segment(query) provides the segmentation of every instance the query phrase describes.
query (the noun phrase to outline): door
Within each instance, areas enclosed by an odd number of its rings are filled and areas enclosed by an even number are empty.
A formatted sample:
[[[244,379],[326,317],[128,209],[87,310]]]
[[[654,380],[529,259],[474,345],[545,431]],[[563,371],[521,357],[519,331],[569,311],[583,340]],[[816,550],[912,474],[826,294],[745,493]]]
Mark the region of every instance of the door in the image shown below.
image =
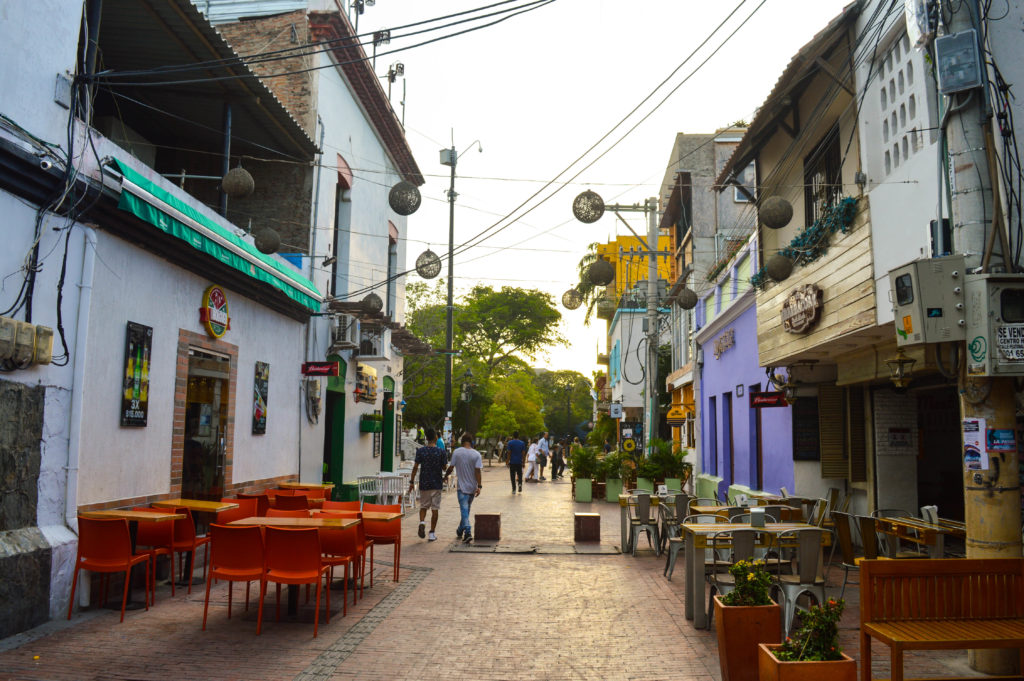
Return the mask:
[[[327,389],[325,407],[324,474],[324,480],[335,483],[335,492],[340,491],[344,482],[343,474],[344,462],[345,408],[346,397],[345,393]]]
[[[393,463],[394,459],[395,441],[395,427],[394,392],[384,392],[383,397],[383,417],[381,437],[381,471],[394,471]]]
[[[230,387],[230,361],[228,357],[190,347],[188,361],[188,384],[186,393],[184,447],[182,466],[182,496],[186,498],[218,500],[224,495],[224,484],[228,415],[228,399]]]

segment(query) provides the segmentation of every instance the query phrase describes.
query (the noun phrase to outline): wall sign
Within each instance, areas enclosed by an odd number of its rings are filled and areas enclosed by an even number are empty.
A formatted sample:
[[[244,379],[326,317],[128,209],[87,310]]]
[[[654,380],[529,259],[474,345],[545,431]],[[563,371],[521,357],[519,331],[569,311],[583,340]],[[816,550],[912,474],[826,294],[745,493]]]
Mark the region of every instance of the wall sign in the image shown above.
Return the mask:
[[[679,405],[673,405],[666,414],[666,423],[670,426],[677,427],[685,425],[686,421],[686,415],[684,409]]]
[[[714,342],[714,356],[717,361],[725,351],[735,346],[734,329],[729,329],[721,334]]]
[[[909,428],[902,428],[892,427],[888,429],[888,443],[890,447],[911,447],[911,432]]]
[[[148,415],[148,403],[149,371],[153,329],[147,326],[129,321],[127,325],[125,353],[125,366],[122,390],[121,425],[143,427],[147,425]]]
[[[987,470],[989,462],[985,450],[986,418],[968,418],[962,420],[962,430],[964,449],[964,470]]]
[[[202,305],[199,311],[202,324],[209,335],[214,338],[222,338],[230,328],[230,323],[228,303],[226,295],[222,288],[216,285],[212,285],[203,292]]]
[[[269,385],[269,363],[257,361],[255,365],[253,405],[253,425],[252,430],[253,434],[266,434],[267,409]]]
[[[797,334],[808,332],[818,321],[823,304],[822,300],[823,296],[821,289],[814,285],[803,285],[793,290],[783,304],[781,315],[783,328],[786,332]]]
[[[306,376],[322,376],[335,377],[339,376],[339,363],[336,361],[321,361],[317,362],[306,362],[302,364],[301,373]]]
[[[748,393],[749,397],[749,404],[750,408],[788,407],[789,405],[783,392],[756,392],[752,391]]]

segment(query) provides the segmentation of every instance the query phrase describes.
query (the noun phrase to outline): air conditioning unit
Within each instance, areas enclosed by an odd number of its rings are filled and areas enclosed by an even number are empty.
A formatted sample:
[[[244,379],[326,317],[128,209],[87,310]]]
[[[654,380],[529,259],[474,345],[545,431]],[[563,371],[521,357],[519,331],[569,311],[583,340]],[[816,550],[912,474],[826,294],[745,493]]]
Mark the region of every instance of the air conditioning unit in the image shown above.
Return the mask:
[[[354,316],[345,314],[341,314],[331,317],[330,326],[331,341],[330,342],[331,350],[349,349],[358,347],[359,332],[359,320]]]

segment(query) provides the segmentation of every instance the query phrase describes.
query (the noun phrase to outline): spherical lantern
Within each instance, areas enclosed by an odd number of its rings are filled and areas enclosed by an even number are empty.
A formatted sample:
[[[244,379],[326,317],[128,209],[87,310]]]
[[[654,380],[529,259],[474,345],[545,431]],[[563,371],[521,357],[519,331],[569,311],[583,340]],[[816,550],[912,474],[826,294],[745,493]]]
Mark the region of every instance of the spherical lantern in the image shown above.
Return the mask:
[[[788,278],[792,273],[795,264],[793,260],[781,254],[776,254],[767,259],[766,266],[766,271],[768,276],[775,281],[780,282]]]
[[[440,273],[442,264],[438,255],[429,249],[419,255],[416,261],[415,267],[418,274],[425,279],[431,279],[436,277]]]
[[[601,218],[605,210],[605,205],[602,198],[596,193],[588,189],[575,198],[572,205],[573,214],[580,221],[586,224],[590,224],[595,222]]]
[[[392,187],[389,193],[389,203],[392,209],[399,215],[406,216],[413,214],[419,207],[421,203],[421,195],[419,190],[414,184],[403,180]]]
[[[231,169],[226,173],[222,179],[221,186],[222,191],[230,198],[239,198],[248,196],[254,192],[254,179],[248,171],[239,166]]]
[[[563,293],[561,300],[564,307],[570,310],[574,310],[580,307],[583,301],[580,293],[575,288],[571,288]]]
[[[265,254],[270,254],[274,253],[279,249],[281,242],[280,236],[275,230],[268,228],[262,228],[254,233],[254,244],[259,251]]]
[[[786,226],[792,218],[793,214],[793,208],[789,201],[779,196],[772,196],[763,201],[760,205],[758,211],[759,218],[764,225],[772,229],[779,229]]]
[[[694,291],[688,288],[684,288],[678,295],[676,299],[677,305],[684,310],[689,310],[695,308],[698,302],[698,296]]]
[[[383,308],[383,302],[380,296],[372,292],[363,298],[360,304],[363,310],[368,313],[374,314],[380,312]]]
[[[614,281],[616,272],[613,264],[603,258],[599,258],[588,267],[587,274],[588,278],[591,283],[598,286],[605,286]]]

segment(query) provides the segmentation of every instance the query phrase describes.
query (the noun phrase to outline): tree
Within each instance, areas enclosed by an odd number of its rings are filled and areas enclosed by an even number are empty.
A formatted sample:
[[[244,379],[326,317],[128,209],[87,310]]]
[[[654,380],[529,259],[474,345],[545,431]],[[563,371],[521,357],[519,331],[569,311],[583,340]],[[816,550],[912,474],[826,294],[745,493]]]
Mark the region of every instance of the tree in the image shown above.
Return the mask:
[[[477,434],[479,438],[489,439],[509,436],[519,428],[516,418],[510,410],[502,404],[492,403],[485,414],[482,424]]]
[[[589,267],[598,260],[597,248],[599,244],[596,242],[589,244],[587,251],[577,264],[579,280],[575,288],[580,294],[586,307],[584,325],[589,325],[595,307],[606,294],[605,288],[596,286],[589,278]]]
[[[509,412],[515,420],[516,429],[524,436],[539,434],[544,428],[544,424],[541,414],[542,402],[539,393],[532,383],[530,372],[521,372],[496,381],[494,387],[493,402],[489,412],[496,406],[500,406]]]
[[[539,372],[533,380],[543,402],[545,426],[551,434],[559,436],[568,435],[578,435],[576,425],[583,421],[589,420],[592,414],[593,402],[590,394],[591,384],[586,377],[578,372],[569,370]],[[567,413],[566,402],[568,388],[571,413]]]

